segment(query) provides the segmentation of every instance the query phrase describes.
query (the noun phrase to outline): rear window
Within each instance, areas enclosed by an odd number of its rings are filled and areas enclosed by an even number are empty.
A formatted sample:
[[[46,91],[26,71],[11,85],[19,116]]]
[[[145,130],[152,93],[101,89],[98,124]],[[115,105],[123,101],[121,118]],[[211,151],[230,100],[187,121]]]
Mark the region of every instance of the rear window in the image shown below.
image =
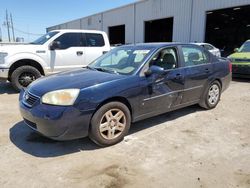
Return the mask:
[[[87,46],[96,47],[103,47],[105,44],[104,40],[103,35],[99,34],[89,33],[84,34],[86,35],[86,40]]]

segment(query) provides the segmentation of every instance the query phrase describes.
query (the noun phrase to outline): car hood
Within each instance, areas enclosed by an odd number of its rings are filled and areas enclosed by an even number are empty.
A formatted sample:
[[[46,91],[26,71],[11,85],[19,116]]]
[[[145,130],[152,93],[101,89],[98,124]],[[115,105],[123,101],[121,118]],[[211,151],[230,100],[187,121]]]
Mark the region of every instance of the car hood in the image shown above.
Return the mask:
[[[126,76],[122,75],[114,74],[92,70],[90,70],[85,68],[78,70],[65,72],[45,77],[38,80],[32,83],[28,88],[29,92],[35,95],[40,96],[41,96],[48,92],[56,90],[67,89],[77,88],[78,89],[84,89],[93,86],[125,78]]]
[[[236,59],[234,58],[241,59],[250,59],[250,52],[244,52],[240,53],[242,52],[239,52],[231,54],[228,58],[231,58]]]

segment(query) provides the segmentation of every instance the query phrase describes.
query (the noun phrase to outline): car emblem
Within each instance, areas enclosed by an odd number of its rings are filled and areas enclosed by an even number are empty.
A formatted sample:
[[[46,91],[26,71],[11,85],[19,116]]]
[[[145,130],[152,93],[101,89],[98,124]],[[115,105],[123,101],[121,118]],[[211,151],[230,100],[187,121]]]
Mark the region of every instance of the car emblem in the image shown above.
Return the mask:
[[[26,92],[25,96],[25,100],[28,100],[29,98],[29,96]]]

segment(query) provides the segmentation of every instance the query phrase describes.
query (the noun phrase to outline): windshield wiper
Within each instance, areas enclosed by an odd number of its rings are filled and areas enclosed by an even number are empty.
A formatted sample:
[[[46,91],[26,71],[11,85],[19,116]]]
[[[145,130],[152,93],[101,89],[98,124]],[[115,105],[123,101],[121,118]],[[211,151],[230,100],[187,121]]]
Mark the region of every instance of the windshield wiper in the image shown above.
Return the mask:
[[[92,70],[97,70],[93,67],[87,66],[82,68],[86,68]]]
[[[100,67],[92,67],[88,66],[85,68],[87,68],[91,70],[97,70],[98,71],[111,73],[118,74],[118,72],[114,70]]]

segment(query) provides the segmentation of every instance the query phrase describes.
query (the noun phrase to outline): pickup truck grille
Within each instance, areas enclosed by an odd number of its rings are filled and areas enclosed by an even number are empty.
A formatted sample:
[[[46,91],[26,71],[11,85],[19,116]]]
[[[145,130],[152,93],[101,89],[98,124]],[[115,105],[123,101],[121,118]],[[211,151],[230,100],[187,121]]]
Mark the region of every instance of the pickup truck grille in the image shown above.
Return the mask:
[[[32,107],[39,99],[40,98],[28,92],[25,92],[24,97],[23,95],[23,100],[24,104],[28,106],[28,107]]]

